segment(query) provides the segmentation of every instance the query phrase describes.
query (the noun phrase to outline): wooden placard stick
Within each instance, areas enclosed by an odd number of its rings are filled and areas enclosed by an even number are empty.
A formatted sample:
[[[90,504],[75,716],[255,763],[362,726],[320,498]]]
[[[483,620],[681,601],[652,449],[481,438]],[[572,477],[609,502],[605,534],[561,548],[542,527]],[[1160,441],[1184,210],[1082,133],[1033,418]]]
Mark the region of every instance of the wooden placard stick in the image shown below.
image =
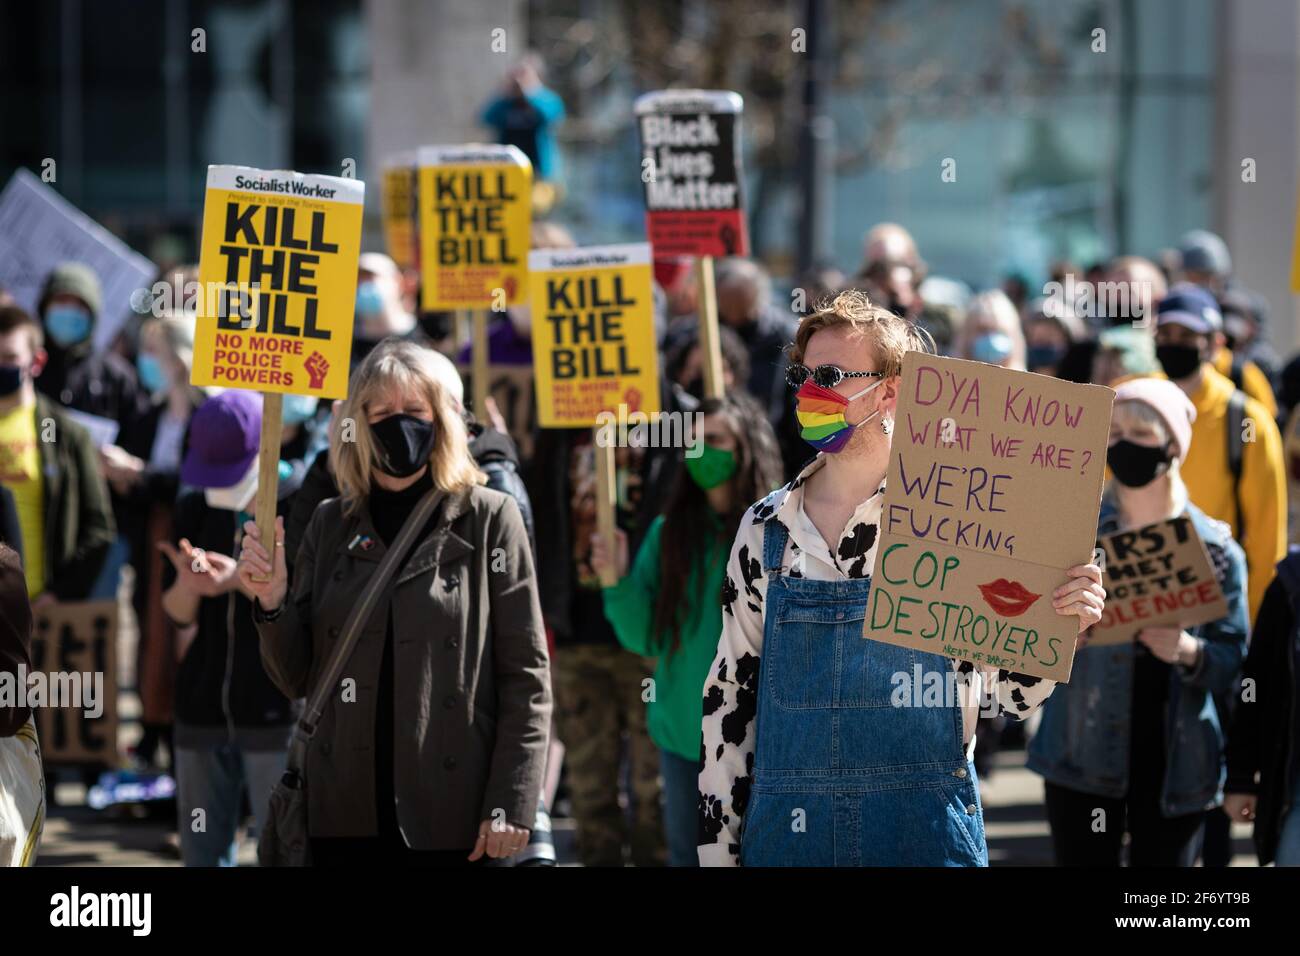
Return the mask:
[[[615,457],[616,449],[612,434],[606,434],[602,439],[602,431],[608,430],[603,425],[593,428],[592,441],[596,483],[596,530],[606,547],[607,555],[616,556],[615,490],[616,484]],[[611,563],[600,575],[601,587],[614,587],[618,582],[618,574]]]
[[[699,345],[701,352],[705,398],[721,398],[725,391],[724,387],[718,327],[718,319],[713,256],[701,256],[697,261],[697,281],[699,328]]]
[[[258,528],[260,540],[270,556],[274,567],[276,540],[275,524],[278,495],[279,467],[282,429],[282,393],[263,392],[262,417],[259,448],[258,483],[255,502],[255,518]],[[254,580],[269,580],[255,577]]]

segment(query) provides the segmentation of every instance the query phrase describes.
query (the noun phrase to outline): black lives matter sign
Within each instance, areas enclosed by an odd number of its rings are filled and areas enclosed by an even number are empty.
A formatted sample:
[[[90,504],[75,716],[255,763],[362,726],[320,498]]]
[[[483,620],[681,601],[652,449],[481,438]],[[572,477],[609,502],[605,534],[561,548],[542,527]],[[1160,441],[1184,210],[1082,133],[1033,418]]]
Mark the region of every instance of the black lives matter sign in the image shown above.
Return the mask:
[[[641,168],[649,238],[656,258],[679,256],[744,256],[749,252],[740,155],[741,96],[728,91],[660,91],[640,97],[635,105],[642,151]]]

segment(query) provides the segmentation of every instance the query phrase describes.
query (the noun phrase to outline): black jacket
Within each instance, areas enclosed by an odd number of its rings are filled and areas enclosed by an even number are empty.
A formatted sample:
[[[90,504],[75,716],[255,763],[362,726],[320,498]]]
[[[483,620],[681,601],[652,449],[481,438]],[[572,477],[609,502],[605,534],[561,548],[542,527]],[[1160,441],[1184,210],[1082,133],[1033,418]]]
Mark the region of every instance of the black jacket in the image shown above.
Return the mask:
[[[0,543],[10,546],[21,558],[23,551],[20,523],[18,517],[16,504],[11,491],[7,488],[0,486]]]
[[[128,362],[115,352],[94,350],[89,340],[67,351],[48,341],[46,347],[49,360],[35,381],[37,390],[63,405],[127,425],[132,419],[148,411],[148,399],[139,387],[135,371]]]
[[[1238,700],[1226,748],[1227,776],[1225,792],[1257,794],[1254,840],[1261,866],[1273,861],[1283,820],[1298,795],[1292,792],[1292,783],[1300,766],[1300,625],[1300,548],[1293,548],[1277,567],[1277,575],[1264,594],[1243,668],[1243,688],[1252,688],[1253,699]]]
[[[197,617],[197,633],[181,661],[176,675],[175,708],[177,746],[203,748],[234,740],[249,750],[273,750],[285,748],[296,714],[293,705],[274,685],[262,665],[258,634],[253,621],[251,602],[237,589],[219,597],[201,599]],[[204,550],[232,556],[237,555],[238,516],[233,512],[208,506],[202,489],[182,492],[176,507],[175,535]],[[281,482],[279,514],[287,512],[287,501],[296,489],[289,483]],[[170,588],[175,579],[175,570],[168,562],[163,569],[163,588]]]
[[[145,469],[139,482],[124,495],[113,494],[114,513],[120,529],[131,539],[133,560],[143,555],[141,548],[149,545],[143,539],[150,509],[153,504],[174,502],[179,492],[179,465],[174,469],[156,469],[150,463],[160,421],[167,408],[166,398],[151,403],[137,415],[121,423],[116,445],[145,462]],[[202,392],[194,388],[190,394],[191,414],[206,400]],[[188,438],[188,425],[182,442],[182,453]]]
[[[470,443],[469,452],[480,468],[488,476],[487,487],[504,492],[514,498],[519,507],[529,539],[535,554],[534,521],[531,502],[520,473],[518,453],[513,440],[504,433],[477,423],[471,423],[468,427]]]

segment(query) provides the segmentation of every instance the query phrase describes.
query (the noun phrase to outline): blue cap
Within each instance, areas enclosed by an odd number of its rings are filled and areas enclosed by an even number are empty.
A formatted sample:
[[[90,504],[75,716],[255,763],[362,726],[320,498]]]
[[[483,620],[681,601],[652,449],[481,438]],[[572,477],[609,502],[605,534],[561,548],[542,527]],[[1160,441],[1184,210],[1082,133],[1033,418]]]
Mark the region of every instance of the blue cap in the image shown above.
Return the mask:
[[[1157,307],[1157,325],[1178,324],[1200,334],[1210,334],[1222,329],[1222,317],[1215,299],[1205,289],[1190,283],[1179,283],[1171,287]]]

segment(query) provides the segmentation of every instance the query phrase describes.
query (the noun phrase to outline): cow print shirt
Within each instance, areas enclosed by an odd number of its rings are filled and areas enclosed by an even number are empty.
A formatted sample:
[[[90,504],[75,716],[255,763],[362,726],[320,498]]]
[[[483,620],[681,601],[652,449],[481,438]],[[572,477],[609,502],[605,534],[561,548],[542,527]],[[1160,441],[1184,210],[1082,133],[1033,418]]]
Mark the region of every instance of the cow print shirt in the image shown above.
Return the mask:
[[[789,535],[781,567],[786,574],[820,580],[867,578],[873,572],[884,485],[871,498],[859,505],[835,547],[830,549],[803,508],[803,484],[825,461],[821,454],[790,483],[751,506],[742,520],[730,555],[723,587],[723,625],[717,654],[704,686],[701,771],[699,779],[700,861],[702,865],[738,865],[740,827],[752,780],[759,668],[764,632],[763,522],[772,517],[786,525]],[[962,717],[968,758],[973,755],[976,723],[985,691],[999,712],[1024,720],[1052,694],[1054,681],[953,661],[962,701],[967,701]]]

